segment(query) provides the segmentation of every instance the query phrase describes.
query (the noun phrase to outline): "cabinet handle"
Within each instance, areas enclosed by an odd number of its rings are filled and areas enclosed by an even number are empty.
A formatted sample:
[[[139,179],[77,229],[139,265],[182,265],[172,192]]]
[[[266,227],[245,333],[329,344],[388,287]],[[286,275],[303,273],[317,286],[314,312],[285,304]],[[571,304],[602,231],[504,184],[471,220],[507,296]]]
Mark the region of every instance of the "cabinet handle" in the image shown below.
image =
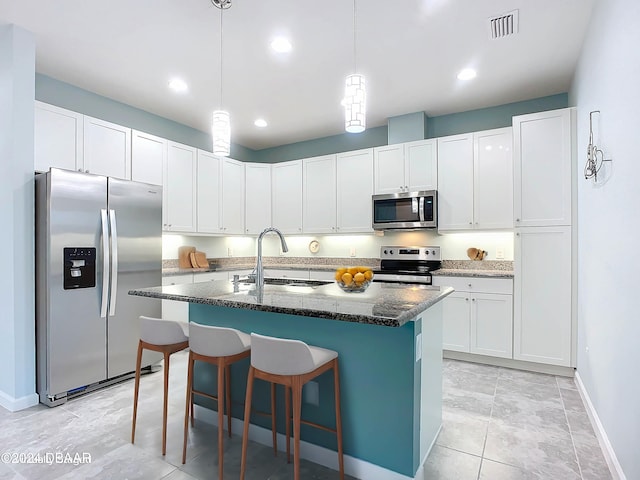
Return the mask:
[[[516,218],[516,222],[520,222],[520,219],[518,218]]]
[[[91,172],[87,169],[86,171],[85,169],[85,173],[89,173]]]
[[[472,287],[472,284],[468,284],[468,287]]]
[[[469,301],[469,298],[465,298],[465,301]]]
[[[469,225],[472,225],[472,222],[470,220]]]
[[[477,300],[474,298],[471,300],[474,302]]]
[[[518,236],[519,238],[520,234],[519,232],[515,234],[517,235],[515,236]]]

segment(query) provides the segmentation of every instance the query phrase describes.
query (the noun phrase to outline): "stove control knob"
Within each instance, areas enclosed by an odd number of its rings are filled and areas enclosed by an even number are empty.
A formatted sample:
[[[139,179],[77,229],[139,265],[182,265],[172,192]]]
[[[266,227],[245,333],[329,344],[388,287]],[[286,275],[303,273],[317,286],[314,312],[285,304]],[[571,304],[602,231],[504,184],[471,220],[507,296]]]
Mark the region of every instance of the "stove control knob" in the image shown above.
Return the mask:
[[[387,250],[386,249],[382,252],[385,254],[387,254]]]
[[[434,251],[433,249],[432,254],[435,255],[436,253],[435,249]]]
[[[390,250],[389,253],[392,254],[393,254],[393,250]]]
[[[426,255],[429,255],[430,252],[427,250],[425,252]]]

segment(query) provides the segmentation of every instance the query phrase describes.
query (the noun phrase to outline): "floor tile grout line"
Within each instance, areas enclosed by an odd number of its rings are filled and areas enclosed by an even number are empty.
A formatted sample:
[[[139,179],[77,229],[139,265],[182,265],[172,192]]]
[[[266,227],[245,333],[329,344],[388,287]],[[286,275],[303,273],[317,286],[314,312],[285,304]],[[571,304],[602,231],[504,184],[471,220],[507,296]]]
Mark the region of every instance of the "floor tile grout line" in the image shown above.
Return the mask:
[[[557,380],[558,377],[556,375],[556,385],[558,389],[562,404],[563,410],[567,424],[572,444],[573,450],[578,467],[581,480],[584,480],[584,475],[583,475],[579,457],[577,453],[577,449],[575,445],[574,435],[569,420],[566,407],[565,406],[564,398],[562,394],[562,389],[561,389]]]
[[[485,457],[484,457],[488,435],[489,426],[491,422],[493,411],[495,404],[495,399],[496,397],[499,378],[500,378],[502,369],[499,367],[498,374],[495,381],[493,397],[491,405],[491,408],[488,421],[487,422],[484,438],[483,446],[481,456],[480,464],[477,477],[477,480],[480,480],[482,469],[483,464]]]

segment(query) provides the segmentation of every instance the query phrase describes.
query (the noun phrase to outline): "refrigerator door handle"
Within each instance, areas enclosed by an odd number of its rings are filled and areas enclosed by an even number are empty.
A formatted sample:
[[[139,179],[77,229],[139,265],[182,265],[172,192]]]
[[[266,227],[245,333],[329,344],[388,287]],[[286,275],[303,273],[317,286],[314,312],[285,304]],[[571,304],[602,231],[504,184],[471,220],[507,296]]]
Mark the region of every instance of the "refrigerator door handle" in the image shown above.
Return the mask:
[[[102,297],[100,314],[101,318],[105,318],[107,315],[108,296],[109,288],[108,282],[109,278],[109,239],[108,228],[107,209],[101,209],[102,240],[103,273],[102,284]]]
[[[111,278],[110,293],[109,316],[114,316],[115,312],[117,296],[117,284],[118,262],[118,247],[117,245],[118,241],[116,225],[116,219],[115,210],[110,209],[109,213],[111,240]]]

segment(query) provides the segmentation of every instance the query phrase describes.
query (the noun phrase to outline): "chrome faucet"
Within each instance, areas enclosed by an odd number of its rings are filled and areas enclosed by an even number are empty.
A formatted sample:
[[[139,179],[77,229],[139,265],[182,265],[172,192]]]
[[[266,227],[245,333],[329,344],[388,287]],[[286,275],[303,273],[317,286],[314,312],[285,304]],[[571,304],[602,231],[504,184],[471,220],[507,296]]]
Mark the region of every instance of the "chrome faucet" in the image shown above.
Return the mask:
[[[265,235],[270,232],[274,232],[279,236],[281,243],[281,247],[283,252],[288,252],[288,248],[284,237],[282,233],[277,229],[273,227],[270,227],[263,230],[258,237],[257,244],[258,244],[257,251],[257,263],[255,269],[255,282],[256,290],[262,291],[264,284],[264,275],[262,259],[262,240]]]

